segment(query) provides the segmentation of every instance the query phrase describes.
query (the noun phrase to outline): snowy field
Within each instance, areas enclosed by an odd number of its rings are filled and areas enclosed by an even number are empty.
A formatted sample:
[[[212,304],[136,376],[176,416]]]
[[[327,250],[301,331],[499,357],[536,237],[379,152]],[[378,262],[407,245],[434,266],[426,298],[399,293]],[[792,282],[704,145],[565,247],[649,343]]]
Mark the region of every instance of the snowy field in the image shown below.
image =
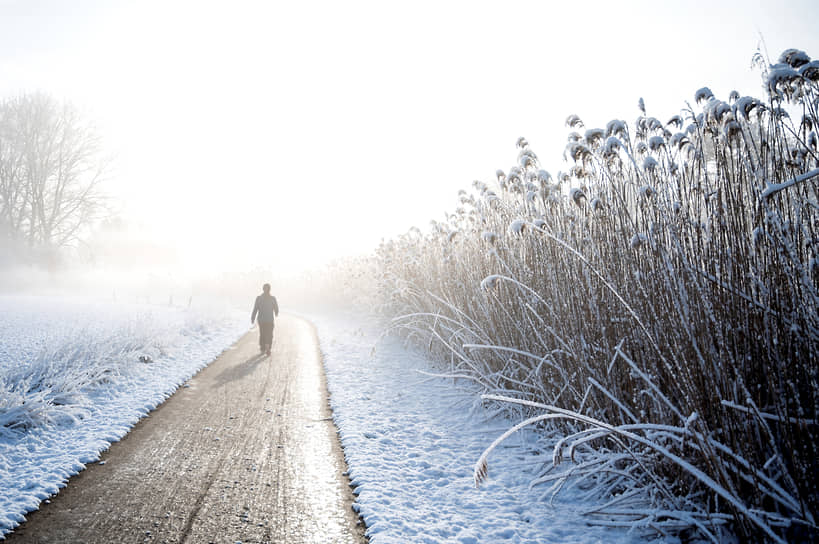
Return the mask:
[[[488,413],[477,402],[477,396],[452,380],[429,376],[437,371],[425,356],[405,347],[399,339],[380,336],[381,328],[375,320],[336,315],[310,318],[316,323],[325,360],[332,405],[358,499],[355,506],[367,524],[371,543],[468,543],[489,542],[634,543],[640,540],[637,534],[588,526],[581,514],[592,507],[564,491],[553,504],[543,498],[544,488],[529,489],[532,472],[543,466],[543,451],[534,435],[523,431],[504,442],[489,458],[489,480],[476,489],[472,468],[485,448],[515,422]],[[246,313],[38,297],[0,296],[0,539],[83,468],[189,378],[247,331],[249,325]]]
[[[169,396],[175,389],[229,346],[250,328],[247,313],[218,311],[214,308],[184,309],[166,306],[127,304],[52,297],[0,296],[0,538],[24,520],[24,514],[38,508],[40,503],[66,484],[68,478],[99,458],[99,453],[123,437],[135,423]]]
[[[358,500],[356,507],[367,525],[372,544],[393,543],[608,543],[640,543],[640,536],[623,530],[589,526],[581,513],[595,506],[578,500],[571,490],[565,491],[552,503],[542,497],[545,487],[529,488],[533,471],[543,467],[544,449],[532,433],[522,432],[507,439],[489,456],[489,479],[477,489],[472,469],[486,447],[516,422],[490,414],[476,403],[477,395],[449,379],[430,377],[430,373],[440,373],[423,354],[407,349],[398,338],[378,336],[381,328],[374,322],[345,316],[311,318],[317,327],[324,357],[331,402]]]

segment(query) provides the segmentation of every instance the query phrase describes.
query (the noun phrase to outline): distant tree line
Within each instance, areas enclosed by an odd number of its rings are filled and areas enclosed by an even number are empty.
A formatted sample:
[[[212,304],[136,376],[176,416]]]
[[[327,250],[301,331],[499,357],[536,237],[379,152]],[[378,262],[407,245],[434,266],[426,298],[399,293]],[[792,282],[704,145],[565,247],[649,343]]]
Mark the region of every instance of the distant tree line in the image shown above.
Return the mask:
[[[101,154],[100,138],[93,126],[87,122],[75,107],[44,93],[30,93],[0,100],[0,244],[20,250],[39,251],[45,250],[53,255],[58,249],[73,245],[79,240],[82,233],[104,208],[104,199],[99,187],[105,169]]]

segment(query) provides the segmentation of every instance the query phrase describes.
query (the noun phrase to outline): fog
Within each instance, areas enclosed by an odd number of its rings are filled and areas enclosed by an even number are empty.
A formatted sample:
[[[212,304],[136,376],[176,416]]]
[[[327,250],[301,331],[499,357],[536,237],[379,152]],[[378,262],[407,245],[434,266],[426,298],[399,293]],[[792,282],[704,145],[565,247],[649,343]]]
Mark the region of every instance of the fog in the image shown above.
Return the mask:
[[[567,115],[577,113],[591,128],[614,118],[635,119],[638,99],[643,97],[650,114],[665,119],[676,113],[705,84],[723,99],[734,88],[742,94],[761,94],[759,75],[750,68],[750,59],[759,46],[775,60],[783,48],[796,47],[819,56],[818,9],[810,0],[779,5],[768,2],[587,2],[573,6],[541,2],[415,2],[399,5],[384,2],[4,1],[0,2],[0,92],[4,97],[37,89],[77,105],[96,124],[112,162],[104,183],[110,210],[108,220],[88,226],[84,241],[64,253],[59,268],[20,266],[8,252],[1,278],[6,291],[61,285],[69,289],[179,300],[204,291],[253,294],[263,280],[289,287],[333,259],[369,254],[382,240],[437,219],[457,205],[457,191],[514,164],[516,137],[526,136],[547,170],[560,171]]]

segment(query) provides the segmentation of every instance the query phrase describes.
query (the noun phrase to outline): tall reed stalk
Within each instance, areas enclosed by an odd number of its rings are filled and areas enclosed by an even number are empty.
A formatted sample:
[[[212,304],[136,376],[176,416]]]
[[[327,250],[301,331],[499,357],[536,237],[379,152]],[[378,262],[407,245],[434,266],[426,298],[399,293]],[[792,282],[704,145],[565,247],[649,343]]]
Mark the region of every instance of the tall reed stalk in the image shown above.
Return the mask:
[[[518,142],[518,163],[491,183],[475,182],[475,192],[461,191],[459,207],[425,234],[417,229],[381,245],[378,254],[385,305],[403,329],[448,362],[452,372],[482,384],[491,400],[521,411],[534,424],[561,431],[552,460],[535,479],[550,495],[572,485],[610,502],[587,512],[591,523],[640,527],[661,533],[697,533],[717,541],[727,528],[746,542],[762,538],[779,542],[816,538],[819,509],[819,259],[819,154],[818,149],[819,63],[798,50],[787,50],[777,64],[762,68],[768,94],[764,100],[732,93],[726,103],[704,88],[695,92],[695,103],[665,122],[642,112],[633,124],[613,119],[605,128],[586,128],[576,115],[566,119],[571,131],[565,153],[570,169],[553,177],[541,168],[537,157],[523,137]],[[487,455],[475,466],[478,483],[488,474]]]

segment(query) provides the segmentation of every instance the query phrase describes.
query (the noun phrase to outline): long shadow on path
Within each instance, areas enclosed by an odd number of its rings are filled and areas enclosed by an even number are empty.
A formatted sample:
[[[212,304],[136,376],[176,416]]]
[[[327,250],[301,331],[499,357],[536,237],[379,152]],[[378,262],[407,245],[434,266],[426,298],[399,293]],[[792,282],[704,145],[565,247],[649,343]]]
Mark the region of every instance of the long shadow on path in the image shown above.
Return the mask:
[[[222,386],[231,381],[235,381],[244,379],[248,376],[253,374],[257,369],[258,365],[267,357],[262,354],[257,354],[233,367],[224,368],[214,379],[215,383]]]

